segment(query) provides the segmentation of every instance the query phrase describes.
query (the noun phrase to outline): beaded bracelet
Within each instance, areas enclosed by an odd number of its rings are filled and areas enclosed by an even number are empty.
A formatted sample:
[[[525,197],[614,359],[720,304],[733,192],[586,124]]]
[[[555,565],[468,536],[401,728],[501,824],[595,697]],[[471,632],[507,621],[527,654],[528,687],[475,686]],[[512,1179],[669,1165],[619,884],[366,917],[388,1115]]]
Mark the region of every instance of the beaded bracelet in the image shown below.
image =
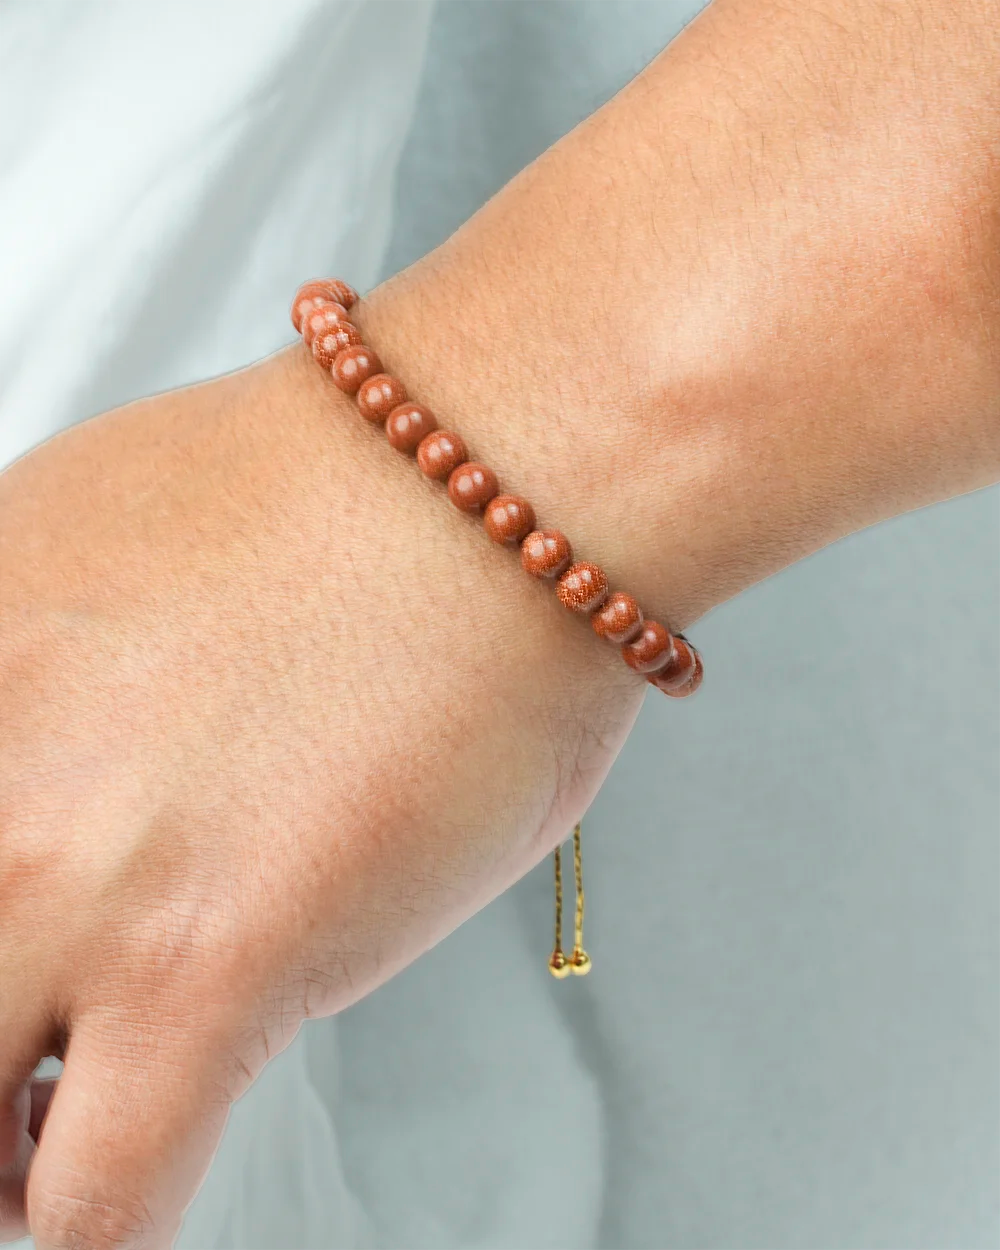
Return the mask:
[[[647,620],[635,598],[625,592],[611,592],[605,572],[593,562],[575,561],[568,538],[558,530],[536,528],[536,512],[527,498],[500,492],[497,476],[487,465],[471,459],[460,435],[440,428],[430,408],[410,400],[401,381],[385,372],[376,352],[366,345],[347,313],[359,296],[341,279],[307,281],[297,292],[291,308],[292,322],[315,358],[340,390],[355,397],[360,414],[370,423],[384,425],[388,443],[403,454],[414,455],[424,476],[447,484],[448,498],[460,511],[480,515],[489,538],[500,546],[519,547],[522,566],[530,576],[552,584],[565,608],[590,620],[594,633],[619,648],[626,665],[672,699],[689,696],[700,687],[704,671],[700,654],[682,634],[674,634],[656,620]],[[556,897],[556,943],[548,965],[555,976],[589,972],[590,961],[582,945],[583,900],[580,825],[573,830],[577,901],[574,949],[567,958],[561,947],[562,892],[560,850],[555,851]]]

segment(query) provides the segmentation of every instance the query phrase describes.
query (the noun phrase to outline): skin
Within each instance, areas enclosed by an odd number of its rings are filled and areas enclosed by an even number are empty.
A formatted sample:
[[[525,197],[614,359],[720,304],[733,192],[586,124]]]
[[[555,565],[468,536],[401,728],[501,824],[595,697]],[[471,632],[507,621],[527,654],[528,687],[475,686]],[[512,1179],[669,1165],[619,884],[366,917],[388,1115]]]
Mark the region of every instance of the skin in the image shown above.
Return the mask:
[[[51,440],[0,476],[0,1219],[8,1238],[30,1226],[39,1247],[168,1246],[210,1160],[231,1104],[309,1016],[338,1011],[395,973],[534,865],[585,811],[635,718],[646,686],[368,426],[298,346],[241,373],[111,412]],[[622,93],[522,174],[442,248],[365,300],[355,319],[387,364],[553,525],[676,629],[805,553],[882,518],[1000,478],[999,9],[997,3],[795,4],[719,0]],[[38,1059],[64,1053],[66,1068],[41,1126],[52,1088],[29,1084]]]

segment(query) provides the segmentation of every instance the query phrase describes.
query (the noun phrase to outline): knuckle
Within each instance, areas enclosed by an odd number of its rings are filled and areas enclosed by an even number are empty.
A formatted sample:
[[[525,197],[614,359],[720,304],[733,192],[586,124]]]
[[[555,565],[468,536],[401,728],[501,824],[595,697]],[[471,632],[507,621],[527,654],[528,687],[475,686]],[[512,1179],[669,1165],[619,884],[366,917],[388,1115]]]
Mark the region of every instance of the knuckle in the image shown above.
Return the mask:
[[[49,1189],[31,1192],[29,1184],[29,1223],[32,1235],[39,1250],[131,1250],[142,1246],[151,1228],[151,1220],[148,1210],[143,1203],[119,1197],[103,1199],[67,1190]]]

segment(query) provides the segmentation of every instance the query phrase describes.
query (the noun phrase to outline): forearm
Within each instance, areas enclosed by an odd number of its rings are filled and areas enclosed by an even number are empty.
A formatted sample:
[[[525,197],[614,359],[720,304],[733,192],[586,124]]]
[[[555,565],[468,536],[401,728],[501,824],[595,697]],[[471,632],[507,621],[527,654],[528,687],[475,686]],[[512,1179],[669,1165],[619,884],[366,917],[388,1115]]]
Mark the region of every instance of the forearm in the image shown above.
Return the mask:
[[[882,517],[991,482],[1000,468],[997,290],[1000,286],[996,5],[794,5],[722,0],[700,17],[642,76],[516,179],[440,249],[372,295],[357,316],[386,363],[501,472],[505,486],[534,498],[547,522],[571,533],[578,548],[677,626],[809,551]]]

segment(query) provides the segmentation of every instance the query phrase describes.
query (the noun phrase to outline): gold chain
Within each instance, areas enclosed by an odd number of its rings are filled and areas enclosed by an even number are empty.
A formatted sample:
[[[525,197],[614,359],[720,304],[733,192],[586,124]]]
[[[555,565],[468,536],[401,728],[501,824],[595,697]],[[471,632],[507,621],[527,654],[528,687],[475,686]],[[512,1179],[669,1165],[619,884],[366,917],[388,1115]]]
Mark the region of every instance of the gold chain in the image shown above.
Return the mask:
[[[554,949],[549,961],[549,968],[553,976],[561,979],[570,974],[585,975],[590,971],[591,961],[583,946],[584,897],[582,867],[581,826],[578,822],[573,831],[576,902],[573,950],[568,957],[562,949],[562,919],[563,897],[561,848],[557,846],[554,852],[555,896],[555,940]]]

